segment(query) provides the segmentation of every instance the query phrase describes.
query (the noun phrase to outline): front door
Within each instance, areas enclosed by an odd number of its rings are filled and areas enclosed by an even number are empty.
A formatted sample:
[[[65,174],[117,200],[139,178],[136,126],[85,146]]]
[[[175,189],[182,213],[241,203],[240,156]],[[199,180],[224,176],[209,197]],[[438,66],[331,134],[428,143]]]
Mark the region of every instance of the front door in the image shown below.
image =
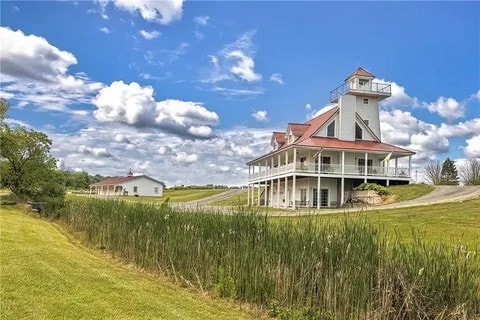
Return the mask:
[[[301,201],[300,205],[302,206],[306,206],[307,202],[307,189],[302,188],[301,190],[300,188],[300,201]]]
[[[320,206],[323,207],[328,207],[329,190],[327,189],[321,189],[320,198]]]
[[[329,193],[329,189],[320,189],[320,207],[328,207]],[[312,201],[313,207],[317,207],[318,201],[317,202],[318,197],[318,193],[316,188],[314,188],[313,191],[313,197]]]

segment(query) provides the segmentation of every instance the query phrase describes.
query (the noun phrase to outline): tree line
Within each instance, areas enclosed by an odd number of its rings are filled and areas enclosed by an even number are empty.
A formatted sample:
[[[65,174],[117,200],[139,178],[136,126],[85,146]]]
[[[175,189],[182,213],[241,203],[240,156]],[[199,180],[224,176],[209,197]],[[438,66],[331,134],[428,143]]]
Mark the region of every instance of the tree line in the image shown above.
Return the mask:
[[[4,99],[0,99],[0,187],[9,189],[15,197],[24,200],[33,200],[42,201],[51,198],[64,197],[66,188],[73,189],[87,189],[90,184],[103,180],[105,177],[98,175],[92,176],[85,172],[70,172],[57,169],[57,160],[50,153],[51,146],[52,142],[45,133],[26,128],[22,126],[10,126],[7,122],[7,113],[10,107],[9,103]]]
[[[428,162],[424,169],[424,175],[427,182],[436,185],[457,185],[461,182],[465,185],[480,185],[480,160],[475,158],[468,159],[465,163],[458,165],[452,160],[447,157],[442,163],[437,160]]]

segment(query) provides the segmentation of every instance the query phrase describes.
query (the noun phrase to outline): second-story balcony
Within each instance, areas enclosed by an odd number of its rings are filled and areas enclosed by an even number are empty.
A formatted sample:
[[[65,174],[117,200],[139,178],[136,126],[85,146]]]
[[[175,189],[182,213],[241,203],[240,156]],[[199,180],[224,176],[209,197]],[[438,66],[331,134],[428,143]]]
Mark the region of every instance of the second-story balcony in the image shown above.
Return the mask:
[[[370,81],[365,81],[362,79],[353,79],[348,81],[347,81],[330,92],[330,102],[333,103],[338,102],[338,97],[345,94],[359,94],[365,96],[377,96],[383,98],[391,96],[391,85],[386,83],[382,83]]]
[[[386,178],[388,177],[409,179],[411,176],[410,168],[406,167],[399,168],[401,167],[372,166],[344,165],[343,170],[341,164],[320,165],[320,169],[316,163],[291,163],[258,172],[253,173],[249,175],[249,181],[252,182],[267,179],[271,179],[294,173],[300,175],[304,174],[309,175],[320,175],[325,177],[332,176],[350,176]]]

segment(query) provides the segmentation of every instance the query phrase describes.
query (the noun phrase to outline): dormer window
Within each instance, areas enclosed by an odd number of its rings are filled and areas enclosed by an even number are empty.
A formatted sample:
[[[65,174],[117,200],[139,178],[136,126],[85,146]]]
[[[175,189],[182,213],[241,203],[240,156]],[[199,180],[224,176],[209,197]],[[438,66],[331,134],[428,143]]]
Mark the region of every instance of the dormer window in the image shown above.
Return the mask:
[[[293,134],[290,133],[288,137],[288,142],[289,144],[293,142],[294,141],[294,137]]]
[[[334,137],[335,135],[335,121],[334,121],[328,125],[327,130],[327,136],[330,137]]]
[[[363,98],[363,104],[368,105],[369,103],[369,99],[367,98]]]
[[[361,141],[363,134],[362,129],[356,122],[355,127],[355,139],[360,139]]]

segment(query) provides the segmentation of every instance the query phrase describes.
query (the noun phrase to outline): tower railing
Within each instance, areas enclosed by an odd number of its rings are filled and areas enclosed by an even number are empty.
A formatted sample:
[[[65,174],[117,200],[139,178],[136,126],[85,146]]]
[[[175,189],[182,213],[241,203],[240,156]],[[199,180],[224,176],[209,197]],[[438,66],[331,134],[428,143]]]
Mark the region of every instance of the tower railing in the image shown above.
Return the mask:
[[[359,79],[349,81],[345,82],[331,91],[330,92],[330,101],[336,100],[339,96],[344,94],[350,91],[362,92],[373,93],[377,93],[387,95],[391,95],[391,84],[375,82],[367,81],[369,82],[362,81]]]

